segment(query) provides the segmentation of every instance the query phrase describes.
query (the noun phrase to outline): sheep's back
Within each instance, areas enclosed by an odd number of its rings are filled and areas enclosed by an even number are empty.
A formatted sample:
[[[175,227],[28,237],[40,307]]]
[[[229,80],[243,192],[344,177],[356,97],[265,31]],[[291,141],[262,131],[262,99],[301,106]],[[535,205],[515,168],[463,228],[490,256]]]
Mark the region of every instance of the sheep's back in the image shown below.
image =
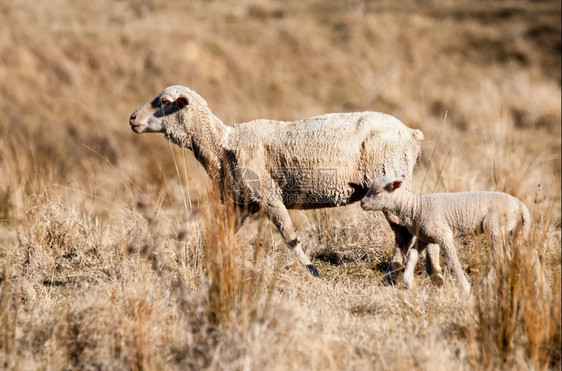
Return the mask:
[[[230,145],[236,147],[236,151],[251,162],[262,156],[271,167],[317,168],[336,169],[346,172],[366,171],[374,167],[381,168],[385,160],[393,156],[383,155],[390,153],[401,153],[395,157],[403,159],[404,145],[416,150],[411,129],[392,116],[375,112],[363,112],[359,113],[345,113],[327,114],[293,122],[283,122],[267,120],[258,120],[235,126],[236,135],[233,135]]]
[[[324,206],[336,206],[353,202],[363,196],[374,179],[378,176],[389,173],[410,175],[416,160],[419,143],[412,135],[412,130],[390,115],[372,112],[327,114],[293,122],[283,122],[267,120],[259,120],[234,126],[229,145],[236,158],[237,166],[249,168],[260,174],[263,183],[285,194],[293,193],[307,199],[322,199]]]

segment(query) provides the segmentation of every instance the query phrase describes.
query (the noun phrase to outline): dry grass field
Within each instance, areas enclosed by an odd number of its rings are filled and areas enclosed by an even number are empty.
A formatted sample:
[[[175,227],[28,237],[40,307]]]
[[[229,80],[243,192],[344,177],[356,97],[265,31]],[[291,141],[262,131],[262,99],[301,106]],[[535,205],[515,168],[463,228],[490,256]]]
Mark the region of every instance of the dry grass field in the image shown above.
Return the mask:
[[[121,1],[15,0],[0,5],[0,368],[12,370],[183,370],[352,370],[561,369],[561,23],[559,1],[366,1],[356,0]],[[406,290],[400,279],[395,287],[378,286],[393,247],[390,230],[377,213],[364,213],[357,204],[337,209],[291,212],[300,236],[321,274],[317,279],[304,270],[265,217],[251,218],[235,236],[205,173],[189,151],[173,147],[158,134],[134,135],[127,122],[131,112],[170,84],[188,85],[206,99],[212,111],[227,124],[259,118],[294,120],[322,113],[366,110],[387,112],[425,133],[424,154],[414,173],[414,190],[421,193],[495,189],[517,196],[530,208],[534,221],[530,241],[504,241],[512,256],[497,263],[498,279],[487,286],[480,283],[492,261],[486,238],[475,237],[457,241],[460,258],[474,289],[469,296],[461,295],[448,269],[441,289],[432,285],[420,261],[414,290]]]

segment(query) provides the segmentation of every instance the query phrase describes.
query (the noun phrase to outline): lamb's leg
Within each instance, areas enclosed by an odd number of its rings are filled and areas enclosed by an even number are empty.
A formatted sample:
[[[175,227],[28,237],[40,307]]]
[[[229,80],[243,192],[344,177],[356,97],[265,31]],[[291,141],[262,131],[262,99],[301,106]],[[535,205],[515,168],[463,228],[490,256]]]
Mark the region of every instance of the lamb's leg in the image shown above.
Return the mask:
[[[452,270],[456,278],[458,283],[462,289],[466,293],[470,292],[470,285],[463,271],[457,256],[454,240],[452,234],[447,234],[443,239],[440,244],[444,251],[444,254],[450,269]]]
[[[491,230],[489,225],[485,223],[484,227],[484,231],[489,233],[490,253],[490,269],[482,281],[482,284],[491,287],[492,283],[494,283],[497,277],[496,272],[496,262],[499,261],[501,262],[501,255],[503,255],[503,245],[499,245],[499,240],[493,228]],[[500,247],[499,252],[497,249],[498,245]],[[502,254],[499,256],[496,254]]]
[[[501,263],[504,257],[503,251],[504,247],[501,243],[497,233],[486,224],[484,230],[488,230],[489,234],[490,250],[490,257],[491,265],[490,269],[484,278],[481,283],[489,288],[493,288],[492,284],[496,281],[497,277],[496,270],[496,264],[497,262]],[[499,245],[499,250],[497,249]]]
[[[280,201],[270,201],[264,208],[265,213],[278,229],[287,244],[296,255],[300,263],[306,267],[313,276],[318,276],[318,271],[307,256],[302,249],[300,241],[298,239],[288,212],[283,203]]]
[[[439,254],[440,252],[439,245],[435,244],[428,244],[427,247],[425,266],[427,274],[430,276],[431,280],[436,286],[440,287],[443,285],[443,281],[442,270],[440,266],[439,259]]]
[[[419,255],[427,248],[425,265],[427,274],[428,274],[435,285],[439,287],[443,285],[443,280],[442,271],[439,262],[439,245],[435,244],[428,244],[418,240],[418,243],[416,244],[416,248],[411,248],[408,254],[408,261],[404,273],[403,280],[407,288],[412,288],[414,285],[414,270],[418,260]]]
[[[410,248],[408,254],[408,258],[406,266],[403,277],[403,281],[407,288],[412,288],[414,285],[414,270],[418,260],[420,254],[425,248],[428,245],[418,240],[418,246]]]
[[[394,251],[381,282],[382,285],[395,284],[394,273],[403,268],[403,258],[411,247],[414,239],[413,235],[404,227],[398,224],[398,218],[389,212],[384,211],[384,215],[392,230],[395,236],[395,244]]]
[[[410,288],[414,286],[414,270],[418,260],[419,255],[427,248],[425,265],[426,267],[426,271],[435,285],[440,286],[443,284],[443,279],[439,262],[439,245],[435,244],[428,244],[418,239],[415,245],[415,248],[411,247],[408,255],[408,259],[404,274],[403,280],[407,288]]]

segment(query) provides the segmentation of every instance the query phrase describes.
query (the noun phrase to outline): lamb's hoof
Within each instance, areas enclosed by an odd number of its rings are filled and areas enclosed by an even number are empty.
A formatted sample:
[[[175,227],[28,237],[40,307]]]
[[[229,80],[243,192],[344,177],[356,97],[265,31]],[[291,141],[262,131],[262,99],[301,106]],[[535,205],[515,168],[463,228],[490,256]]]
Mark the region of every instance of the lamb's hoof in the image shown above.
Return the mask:
[[[309,264],[305,266],[311,274],[315,277],[318,277],[319,275],[319,273],[317,269],[314,265],[310,264]]]
[[[430,275],[432,283],[438,287],[440,287],[443,285],[444,281],[443,277],[441,273],[435,273],[435,274]]]
[[[414,288],[415,284],[414,281],[413,276],[410,278],[405,277],[403,280],[403,281],[405,285],[406,289],[410,290]]]

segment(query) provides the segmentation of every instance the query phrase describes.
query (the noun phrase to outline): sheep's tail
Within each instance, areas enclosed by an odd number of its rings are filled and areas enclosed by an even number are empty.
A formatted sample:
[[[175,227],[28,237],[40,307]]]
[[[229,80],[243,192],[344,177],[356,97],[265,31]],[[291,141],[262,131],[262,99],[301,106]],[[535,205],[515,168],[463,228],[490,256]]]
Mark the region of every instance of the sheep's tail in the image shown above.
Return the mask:
[[[413,138],[421,142],[422,141],[425,139],[424,135],[422,131],[418,129],[414,129],[412,133]]]

